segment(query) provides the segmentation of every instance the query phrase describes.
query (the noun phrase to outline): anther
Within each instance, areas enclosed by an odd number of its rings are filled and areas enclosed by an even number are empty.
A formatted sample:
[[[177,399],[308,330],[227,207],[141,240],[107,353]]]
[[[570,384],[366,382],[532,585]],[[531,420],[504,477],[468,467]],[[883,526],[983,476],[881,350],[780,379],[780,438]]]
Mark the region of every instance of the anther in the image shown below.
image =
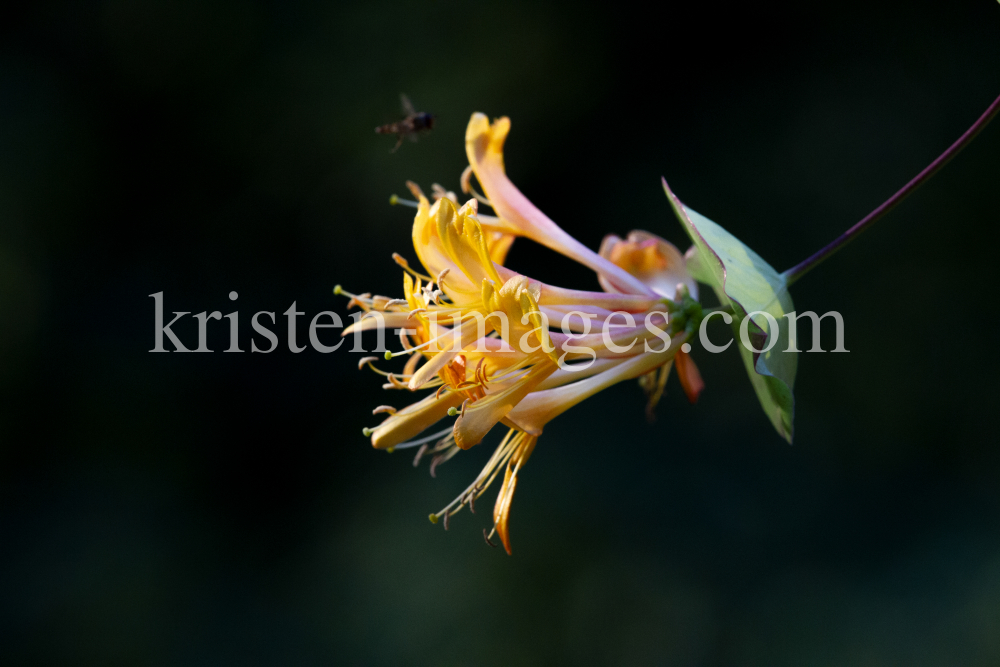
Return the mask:
[[[443,525],[445,530],[447,531],[449,529],[449,525],[450,511],[446,511],[444,515]]]
[[[373,356],[367,356],[359,360],[358,365],[358,369],[361,370],[367,364],[374,361],[378,361],[378,358]]]
[[[481,203],[493,207],[487,198],[476,191],[471,184],[471,178],[474,172],[470,164],[463,172],[460,178],[460,182],[463,193],[470,194]]]
[[[375,415],[382,413],[387,413],[391,415],[395,415],[397,411],[394,407],[387,405],[382,405],[375,408],[372,414]]]
[[[473,489],[469,496],[468,500],[470,512],[475,513],[474,507],[474,503],[476,495],[476,489]]]
[[[465,416],[466,405],[471,402],[471,399],[467,398],[463,401],[463,402],[461,406],[461,416]]]
[[[460,177],[460,183],[462,192],[467,194],[471,192],[471,184],[470,180],[473,173],[473,167],[469,164],[463,171]]]
[[[436,279],[436,283],[441,287],[445,278],[449,272],[451,268],[444,268],[438,275]]]
[[[393,260],[399,265],[405,268],[409,267],[408,261],[399,254],[394,252],[392,255]]]
[[[488,545],[491,547],[496,548],[498,545],[491,542],[487,533],[486,529],[484,527],[483,532],[483,536],[486,543]]]
[[[414,181],[406,181],[406,185],[414,197],[421,198],[426,198],[423,192],[419,186]]]
[[[413,467],[418,467],[421,459],[428,448],[428,444],[423,444],[418,450],[413,462]]]
[[[403,299],[393,299],[384,304],[384,308],[388,308],[392,306],[402,305],[404,306],[408,306],[408,302]]]

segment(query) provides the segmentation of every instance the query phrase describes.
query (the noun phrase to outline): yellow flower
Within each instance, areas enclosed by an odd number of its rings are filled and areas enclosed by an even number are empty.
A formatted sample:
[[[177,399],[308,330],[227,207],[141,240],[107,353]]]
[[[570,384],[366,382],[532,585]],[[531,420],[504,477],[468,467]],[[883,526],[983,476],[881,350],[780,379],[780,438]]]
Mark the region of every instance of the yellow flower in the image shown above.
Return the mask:
[[[422,272],[394,254],[404,271],[403,299],[344,293],[366,313],[343,334],[383,327],[400,329],[401,352],[386,352],[386,359],[409,356],[401,373],[376,369],[373,356],[359,362],[386,377],[385,389],[432,392],[401,410],[382,405],[373,412],[388,415],[381,424],[364,431],[376,449],[419,448],[414,464],[431,455],[431,471],[463,449],[478,445],[498,423],[509,429],[476,479],[447,506],[429,517],[449,527],[450,518],[468,504],[473,512],[475,503],[504,468],[504,479],[493,510],[494,531],[510,554],[509,514],[518,478],[547,422],[620,380],[654,377],[661,390],[673,361],[692,332],[675,321],[681,300],[697,290],[677,249],[648,233],[634,232],[625,240],[608,236],[598,254],[582,245],[536,208],[505,175],[502,148],[511,124],[505,117],[490,124],[483,114],[473,114],[465,137],[470,166],[462,176],[462,189],[474,197],[461,205],[455,194],[434,185],[433,204],[415,184],[408,184],[416,199],[412,238]],[[508,250],[516,236],[527,237],[594,269],[605,292],[575,290],[544,284],[502,266]],[[446,428],[421,438],[421,433],[447,417],[455,418]],[[486,194],[475,193],[470,182],[474,173]],[[480,204],[491,207],[496,216],[479,213]],[[691,377],[693,365],[684,361],[686,377]]]

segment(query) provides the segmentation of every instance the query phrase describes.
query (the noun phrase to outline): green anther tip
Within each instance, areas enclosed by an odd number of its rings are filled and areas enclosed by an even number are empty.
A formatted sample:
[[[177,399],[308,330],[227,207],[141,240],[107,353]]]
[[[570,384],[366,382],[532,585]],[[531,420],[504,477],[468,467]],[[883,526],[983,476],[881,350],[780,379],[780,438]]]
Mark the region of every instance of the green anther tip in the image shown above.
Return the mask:
[[[362,431],[365,437],[369,437],[371,434],[372,430],[369,428],[365,427]]]
[[[390,447],[385,450],[386,452],[391,454],[392,453],[396,450],[395,449],[394,447]]]
[[[385,360],[391,360],[393,357],[393,353],[390,351],[386,351],[384,355]]]
[[[342,288],[340,284],[334,286],[333,291],[334,295],[340,295],[342,292]]]
[[[459,412],[457,408],[455,407],[451,407],[447,412],[448,416],[456,416]]]
[[[432,524],[436,524],[438,521],[438,517],[437,515],[433,513],[429,515],[429,519]]]
[[[398,197],[396,194],[392,194],[389,199],[389,204],[394,206],[398,204]]]

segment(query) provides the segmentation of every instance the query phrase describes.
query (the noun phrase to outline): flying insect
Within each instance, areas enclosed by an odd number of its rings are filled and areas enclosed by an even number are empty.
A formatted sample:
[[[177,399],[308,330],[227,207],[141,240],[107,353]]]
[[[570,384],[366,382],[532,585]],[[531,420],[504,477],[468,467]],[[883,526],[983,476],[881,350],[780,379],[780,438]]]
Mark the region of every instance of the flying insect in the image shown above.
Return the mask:
[[[398,138],[396,146],[390,151],[394,153],[402,144],[405,138],[409,137],[413,141],[417,141],[417,135],[423,131],[432,130],[435,117],[429,113],[416,111],[406,94],[401,94],[402,109],[406,117],[399,121],[383,125],[375,128],[375,132],[379,134],[396,134]]]

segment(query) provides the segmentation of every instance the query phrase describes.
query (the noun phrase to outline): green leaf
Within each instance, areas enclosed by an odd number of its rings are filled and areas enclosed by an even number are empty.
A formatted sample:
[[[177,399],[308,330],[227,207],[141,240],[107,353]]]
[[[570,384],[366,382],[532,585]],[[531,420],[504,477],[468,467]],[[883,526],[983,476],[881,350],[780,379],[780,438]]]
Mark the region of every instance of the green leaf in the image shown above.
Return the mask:
[[[789,337],[789,321],[783,315],[795,311],[785,278],[753,251],[720,226],[681,204],[664,180],[663,185],[672,207],[694,244],[697,251],[689,257],[689,270],[697,280],[712,286],[722,305],[730,305],[734,314],[732,325],[735,340],[758,398],[765,412],[780,435],[791,444],[793,433],[794,403],[793,390],[797,364],[797,352],[787,352]],[[764,350],[775,341],[768,351],[759,354],[748,349],[740,339],[740,326],[749,313],[755,313],[748,323],[748,337],[754,349]],[[766,316],[756,311],[772,314],[777,326],[774,331]]]

